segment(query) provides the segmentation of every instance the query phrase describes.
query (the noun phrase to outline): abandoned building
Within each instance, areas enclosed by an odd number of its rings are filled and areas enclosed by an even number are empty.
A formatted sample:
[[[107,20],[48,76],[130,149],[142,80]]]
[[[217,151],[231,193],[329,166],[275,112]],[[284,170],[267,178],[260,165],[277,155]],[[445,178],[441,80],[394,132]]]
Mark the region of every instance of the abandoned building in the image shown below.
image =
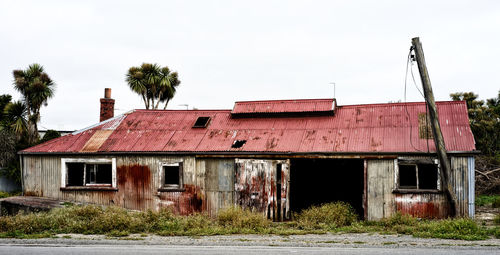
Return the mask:
[[[425,103],[393,103],[337,106],[335,99],[282,100],[236,102],[232,110],[136,110],[114,117],[110,94],[106,93],[105,99],[101,99],[101,122],[73,133],[21,151],[23,190],[25,195],[104,205],[114,205],[137,210],[157,210],[168,207],[180,214],[204,212],[214,215],[222,208],[235,205],[261,212],[275,221],[289,219],[292,212],[297,212],[312,205],[335,201],[344,201],[352,205],[362,219],[377,220],[399,212],[420,217],[443,218],[450,214],[450,205],[443,191],[439,165],[427,117]],[[469,124],[466,104],[462,101],[437,102],[439,118],[452,170],[451,183],[458,200],[459,216],[474,216],[474,165],[475,143]]]

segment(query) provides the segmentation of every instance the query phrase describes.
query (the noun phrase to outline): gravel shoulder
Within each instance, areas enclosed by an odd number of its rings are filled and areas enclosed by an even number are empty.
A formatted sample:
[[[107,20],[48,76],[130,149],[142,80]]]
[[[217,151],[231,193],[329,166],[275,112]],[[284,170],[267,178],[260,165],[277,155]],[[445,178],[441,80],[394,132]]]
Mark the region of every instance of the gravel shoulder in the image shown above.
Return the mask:
[[[274,235],[238,235],[216,236],[178,236],[168,237],[153,235],[144,236],[133,234],[126,237],[112,238],[100,235],[63,234],[59,235],[55,238],[33,239],[0,239],[0,245],[22,245],[45,246],[101,245],[154,245],[205,246],[272,246],[295,247],[426,247],[430,248],[447,247],[472,247],[494,249],[500,249],[500,239],[492,239],[477,241],[415,238],[407,235],[383,235],[371,233],[363,233],[361,234],[340,234],[306,235],[278,236]]]

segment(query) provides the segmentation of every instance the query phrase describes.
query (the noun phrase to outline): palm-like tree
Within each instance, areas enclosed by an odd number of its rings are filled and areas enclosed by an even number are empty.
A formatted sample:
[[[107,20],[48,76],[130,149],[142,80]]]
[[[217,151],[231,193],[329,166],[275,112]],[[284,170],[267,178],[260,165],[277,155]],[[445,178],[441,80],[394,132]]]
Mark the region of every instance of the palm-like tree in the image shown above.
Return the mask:
[[[17,102],[12,102],[7,104],[4,109],[3,117],[2,122],[2,129],[10,130],[16,134],[18,140],[28,131],[27,108],[24,103],[20,101],[15,101]]]
[[[22,94],[24,103],[26,106],[26,112],[28,124],[28,139],[30,143],[34,143],[38,138],[38,131],[37,124],[40,119],[40,109],[42,105],[47,105],[47,100],[54,95],[55,88],[55,84],[44,70],[42,66],[38,64],[32,64],[25,70],[13,70],[14,82],[14,88]]]
[[[130,89],[142,97],[146,109],[158,109],[160,103],[165,103],[164,108],[165,110],[169,101],[175,96],[176,88],[180,83],[177,72],[171,72],[168,67],[162,67],[157,64],[144,63],[139,67],[132,67],[127,71],[126,80]]]

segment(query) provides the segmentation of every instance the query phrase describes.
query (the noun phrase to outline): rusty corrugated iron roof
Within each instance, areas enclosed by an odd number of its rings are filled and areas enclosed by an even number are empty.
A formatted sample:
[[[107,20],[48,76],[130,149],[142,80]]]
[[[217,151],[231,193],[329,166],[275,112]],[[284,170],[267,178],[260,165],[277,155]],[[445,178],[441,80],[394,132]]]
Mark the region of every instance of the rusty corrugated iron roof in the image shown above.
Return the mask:
[[[422,136],[426,123],[418,116],[426,113],[425,103],[400,103],[353,105],[337,107],[335,115],[321,116],[246,118],[231,118],[231,110],[137,110],[63,137],[26,149],[21,153],[79,153],[92,152],[97,153],[124,152],[246,152],[303,153],[410,152],[435,152],[434,140]],[[474,139],[469,124],[466,105],[464,101],[437,102],[442,131],[448,151],[462,152],[475,151]],[[192,128],[198,117],[211,117],[210,124],[205,128]],[[247,140],[240,149],[230,146],[237,140]],[[311,106],[319,100],[311,100]],[[251,101],[244,104],[250,105]]]
[[[233,109],[231,113],[234,114],[245,114],[268,113],[295,113],[318,112],[328,112],[334,110],[335,99],[302,99],[300,100],[277,100],[255,101],[248,101],[236,102]]]

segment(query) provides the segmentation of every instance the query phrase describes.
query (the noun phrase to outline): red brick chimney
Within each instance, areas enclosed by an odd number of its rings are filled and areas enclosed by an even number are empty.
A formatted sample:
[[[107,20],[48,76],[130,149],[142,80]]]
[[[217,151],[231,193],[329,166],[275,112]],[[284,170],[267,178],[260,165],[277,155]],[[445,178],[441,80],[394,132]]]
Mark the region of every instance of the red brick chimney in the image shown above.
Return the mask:
[[[100,99],[100,122],[104,121],[113,117],[114,117],[114,108],[115,100],[111,98],[111,88],[105,88],[105,97]]]

